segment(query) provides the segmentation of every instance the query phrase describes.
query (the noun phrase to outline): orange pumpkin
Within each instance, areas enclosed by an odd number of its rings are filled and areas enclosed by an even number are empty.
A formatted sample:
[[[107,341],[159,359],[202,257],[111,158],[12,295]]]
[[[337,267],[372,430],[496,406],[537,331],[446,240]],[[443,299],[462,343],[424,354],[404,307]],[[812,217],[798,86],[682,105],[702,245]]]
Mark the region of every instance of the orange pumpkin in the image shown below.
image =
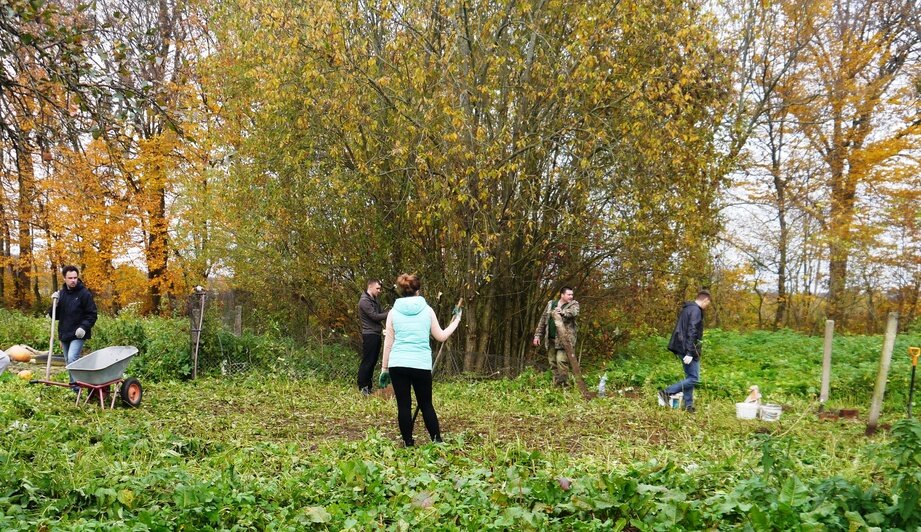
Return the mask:
[[[30,362],[32,354],[25,346],[21,345],[14,345],[5,351],[11,360],[18,362]]]

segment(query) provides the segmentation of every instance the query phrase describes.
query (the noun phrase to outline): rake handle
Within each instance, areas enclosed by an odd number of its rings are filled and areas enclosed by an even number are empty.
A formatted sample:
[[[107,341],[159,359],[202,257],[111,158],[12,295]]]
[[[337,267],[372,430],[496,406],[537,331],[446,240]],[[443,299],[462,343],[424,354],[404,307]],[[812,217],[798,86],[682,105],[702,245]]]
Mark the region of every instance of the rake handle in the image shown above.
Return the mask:
[[[50,334],[48,356],[46,366],[45,378],[46,380],[50,378],[51,365],[53,353],[54,334],[56,319],[56,309],[58,301],[58,297],[52,297],[52,310],[51,317]]]

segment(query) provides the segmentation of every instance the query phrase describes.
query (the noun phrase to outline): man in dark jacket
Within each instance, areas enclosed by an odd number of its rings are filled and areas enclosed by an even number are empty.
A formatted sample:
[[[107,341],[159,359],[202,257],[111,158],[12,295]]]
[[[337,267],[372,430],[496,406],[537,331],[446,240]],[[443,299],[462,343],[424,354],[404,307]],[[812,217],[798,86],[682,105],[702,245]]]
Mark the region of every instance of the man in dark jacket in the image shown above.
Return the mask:
[[[703,313],[712,300],[709,292],[705,290],[700,290],[697,295],[695,301],[685,303],[680,311],[676,325],[668,346],[669,351],[673,352],[683,363],[685,379],[657,392],[657,400],[661,406],[668,406],[669,396],[682,392],[685,411],[694,412],[693,397],[693,390],[699,379],[701,344],[703,336]]]
[[[389,311],[382,311],[378,298],[381,291],[381,283],[377,280],[369,280],[366,289],[361,295],[358,305],[358,313],[361,327],[363,355],[358,374],[357,384],[362,394],[369,396],[371,392],[373,372],[377,363],[382,343],[382,337],[383,323],[386,319]]]
[[[59,336],[67,365],[79,359],[85,341],[90,339],[92,334],[92,328],[97,319],[97,308],[91,293],[79,278],[79,271],[75,266],[67,265],[62,268],[62,273],[64,277],[64,285],[63,289],[52,294],[53,303],[57,300],[56,318],[59,322]],[[74,380],[71,376],[70,383],[74,385]]]

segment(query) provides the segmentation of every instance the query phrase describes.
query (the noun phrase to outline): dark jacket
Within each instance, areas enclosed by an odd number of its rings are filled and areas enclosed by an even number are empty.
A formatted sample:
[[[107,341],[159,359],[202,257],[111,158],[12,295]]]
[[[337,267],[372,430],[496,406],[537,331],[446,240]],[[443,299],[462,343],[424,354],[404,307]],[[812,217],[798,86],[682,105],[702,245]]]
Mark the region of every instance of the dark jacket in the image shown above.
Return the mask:
[[[691,355],[694,360],[700,360],[701,345],[703,334],[703,310],[694,301],[684,303],[679,315],[667,349],[681,357]]]
[[[389,311],[382,311],[379,303],[376,298],[372,298],[365,290],[361,295],[358,305],[358,311],[361,328],[361,334],[381,334],[383,329],[383,322],[387,317]]]
[[[76,339],[75,332],[77,328],[83,328],[85,332],[84,340],[91,339],[91,330],[97,319],[97,308],[90,290],[79,280],[73,290],[68,289],[66,285],[59,291],[59,295],[56,313],[56,318],[59,322],[59,339],[65,343]]]

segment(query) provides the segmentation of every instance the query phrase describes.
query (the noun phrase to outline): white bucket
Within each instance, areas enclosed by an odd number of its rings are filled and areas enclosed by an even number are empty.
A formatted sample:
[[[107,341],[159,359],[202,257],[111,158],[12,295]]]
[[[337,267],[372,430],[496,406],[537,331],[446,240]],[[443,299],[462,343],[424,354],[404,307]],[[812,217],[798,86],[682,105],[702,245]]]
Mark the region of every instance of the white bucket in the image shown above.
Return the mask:
[[[759,406],[757,403],[747,403],[743,402],[741,403],[736,403],[736,415],[738,419],[754,419],[758,416]]]
[[[680,409],[682,405],[683,401],[683,393],[677,393],[669,396],[669,404],[672,409]]]
[[[765,404],[760,407],[760,416],[762,420],[771,422],[779,420],[782,412],[782,408],[780,405],[772,404]]]

